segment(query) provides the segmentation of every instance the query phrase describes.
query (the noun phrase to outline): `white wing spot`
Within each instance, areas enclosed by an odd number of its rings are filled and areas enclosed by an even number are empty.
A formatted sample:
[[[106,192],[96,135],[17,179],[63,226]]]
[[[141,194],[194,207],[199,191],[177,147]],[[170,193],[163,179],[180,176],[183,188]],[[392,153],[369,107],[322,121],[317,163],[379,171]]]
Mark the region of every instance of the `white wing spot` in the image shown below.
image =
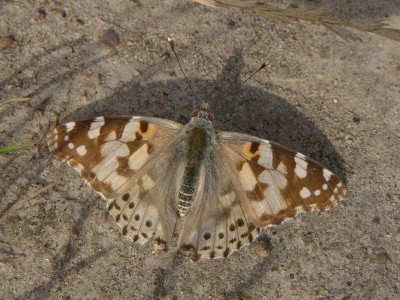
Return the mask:
[[[299,158],[303,160],[307,158],[304,154],[297,152],[295,156],[295,157]]]
[[[146,174],[141,178],[142,183],[142,187],[144,191],[147,191],[151,189],[155,186],[155,182],[151,179],[151,177]]]
[[[248,163],[244,163],[240,172],[239,173],[239,178],[245,191],[253,191],[254,188],[257,183],[257,180],[254,175]]]
[[[76,124],[75,122],[70,122],[65,124],[66,130],[67,133],[74,129],[74,128]]]
[[[323,170],[323,175],[326,181],[329,181],[332,175],[332,172],[328,171],[330,170],[324,169]]]
[[[121,136],[121,137],[119,140],[123,142],[128,142],[136,140],[136,133],[139,129],[140,125],[139,122],[132,122],[132,118],[129,123],[126,124]]]
[[[77,153],[81,156],[84,156],[87,152],[86,147],[85,145],[82,145],[76,148],[78,149],[76,149]]]
[[[81,173],[84,168],[81,164],[77,163],[77,164],[72,165],[72,167],[80,173]],[[69,161],[67,164],[71,166],[71,165]]]
[[[261,144],[259,147],[260,154],[260,158],[258,160],[258,164],[259,164],[269,170],[273,169],[273,152],[269,143],[264,143],[266,144]]]
[[[288,181],[286,177],[286,176],[279,172],[275,170],[271,170],[270,173],[274,178],[276,183],[280,189],[282,189],[286,188]]]
[[[58,147],[58,142],[57,144],[58,138],[58,134],[55,134],[53,138],[53,141],[54,139],[55,143],[54,142],[51,148],[51,150],[59,148]]]
[[[129,159],[128,164],[129,162],[129,167],[134,171],[136,171],[140,169],[146,162],[149,156],[148,151],[148,144],[145,144],[141,147],[130,156]]]
[[[111,131],[113,132],[109,133],[105,139],[106,142],[112,141],[116,140],[116,133],[115,131]]]
[[[130,154],[129,147],[125,144],[122,143],[118,141],[112,141],[105,143],[101,148],[101,152],[104,157],[111,155],[111,157],[117,157],[115,156],[121,157],[125,157],[129,155]]]
[[[103,116],[99,117],[98,117],[91,123],[90,128],[88,132],[88,137],[91,139],[93,139],[99,136],[101,127],[105,124],[105,121]]]
[[[69,143],[68,146],[69,149],[73,149],[74,148],[74,144],[73,143]]]
[[[311,193],[308,188],[305,187],[304,186],[300,192],[300,196],[304,199],[308,198],[311,194]]]
[[[319,196],[321,193],[322,192],[318,189],[314,191],[314,195],[316,196]]]
[[[295,172],[298,177],[302,179],[306,177],[307,175],[307,171],[306,171],[308,163],[305,161],[297,157],[297,153],[294,159],[296,163]]]
[[[219,197],[218,199],[221,204],[224,208],[230,208],[233,203],[235,199],[235,193],[232,191],[231,193],[227,194],[224,195]]]
[[[116,151],[122,144],[121,142],[117,141],[114,140],[106,143],[101,146],[100,145],[101,150],[101,154],[105,157],[107,156],[111,153]],[[125,146],[127,147],[126,144]]]
[[[104,158],[90,170],[94,173],[95,173],[98,180],[101,181],[105,180],[118,166],[118,162],[116,158],[116,157],[108,157]]]
[[[115,156],[121,157],[125,157],[129,155],[130,154],[129,147],[125,144],[121,144],[115,152]]]
[[[281,172],[283,175],[287,175],[288,174],[286,166],[283,162],[280,162],[277,168],[277,171]]]
[[[264,170],[258,177],[260,182],[268,184],[268,187],[264,190],[264,194],[266,201],[259,202],[257,203],[258,207],[256,208],[260,211],[260,215],[263,212],[275,214],[287,207],[287,203],[281,194],[280,189],[282,189],[286,186],[287,180],[284,175],[275,170],[267,171],[269,170]],[[261,205],[261,210],[259,209]]]
[[[67,141],[69,140],[69,136],[67,134],[64,138],[64,141],[68,142]]]
[[[323,190],[327,190],[328,189],[328,185],[327,184],[323,184]]]
[[[116,190],[120,187],[125,183],[127,179],[124,177],[119,175],[115,172],[113,172],[106,178],[105,182],[110,183],[113,190]]]

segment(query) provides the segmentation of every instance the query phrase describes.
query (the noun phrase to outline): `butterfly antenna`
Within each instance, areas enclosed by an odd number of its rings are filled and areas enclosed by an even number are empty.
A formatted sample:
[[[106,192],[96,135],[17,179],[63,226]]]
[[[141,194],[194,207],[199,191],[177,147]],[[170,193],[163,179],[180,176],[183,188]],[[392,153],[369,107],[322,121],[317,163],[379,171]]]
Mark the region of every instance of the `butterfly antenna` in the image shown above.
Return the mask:
[[[248,81],[255,75],[260,71],[266,67],[266,63],[265,62],[255,71],[246,79],[233,90],[233,92],[235,92],[243,85]]]
[[[245,84],[248,81],[255,75],[260,71],[266,67],[266,63],[264,62],[260,67],[249,76],[242,82],[236,87],[228,93],[225,97],[229,96],[237,92],[241,86]]]
[[[174,44],[172,39],[170,38],[168,38],[168,43],[169,41],[172,50],[178,63],[181,70],[188,85],[193,95],[198,101],[199,104],[200,102],[197,96],[194,91],[192,86],[185,73],[183,69],[177,54],[175,50]],[[193,100],[192,102],[192,107],[193,105]]]

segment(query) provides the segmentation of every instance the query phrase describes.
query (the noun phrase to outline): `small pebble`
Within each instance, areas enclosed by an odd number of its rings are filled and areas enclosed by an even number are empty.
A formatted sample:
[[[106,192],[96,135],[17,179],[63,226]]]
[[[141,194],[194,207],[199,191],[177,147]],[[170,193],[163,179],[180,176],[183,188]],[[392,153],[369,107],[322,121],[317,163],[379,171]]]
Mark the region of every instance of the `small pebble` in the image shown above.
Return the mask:
[[[10,48],[14,42],[14,39],[11,37],[7,37],[0,39],[0,48],[5,49]]]
[[[269,246],[268,245],[265,241],[261,240],[258,240],[255,246],[255,250],[258,256],[264,258],[269,256],[270,254]]]
[[[339,101],[335,98],[331,100],[333,101],[332,102],[335,104],[339,103],[337,102]]]
[[[308,139],[309,143],[312,144],[316,144],[318,140],[316,135],[313,134],[309,136]]]
[[[61,9],[56,9],[54,12],[55,16],[59,18],[66,18],[67,15],[65,11]]]
[[[117,34],[114,30],[110,29],[104,31],[103,35],[101,39],[104,44],[111,46],[117,46],[120,42],[119,36]]]
[[[37,21],[40,21],[46,18],[47,14],[45,10],[43,8],[39,8],[37,11],[37,13],[34,19]]]

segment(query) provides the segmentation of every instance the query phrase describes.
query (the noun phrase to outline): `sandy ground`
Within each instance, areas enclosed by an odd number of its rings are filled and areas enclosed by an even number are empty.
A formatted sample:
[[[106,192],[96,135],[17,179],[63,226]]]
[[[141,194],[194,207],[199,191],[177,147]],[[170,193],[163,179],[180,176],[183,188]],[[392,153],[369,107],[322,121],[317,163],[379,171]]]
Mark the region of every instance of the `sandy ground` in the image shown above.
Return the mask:
[[[212,10],[186,0],[164,1],[137,1],[119,0],[97,1],[20,1],[0,1],[0,38],[13,37],[0,48],[0,100],[29,97],[29,102],[0,103],[0,146],[31,143],[29,149],[0,157],[0,216],[5,216],[0,223],[0,299],[365,299],[400,299],[400,202],[399,198],[400,164],[400,43],[368,33],[358,33],[364,42],[347,43],[322,27],[303,22],[287,25],[275,24],[261,17],[235,10]],[[276,141],[304,153],[321,162],[340,176],[346,183],[348,191],[345,201],[328,212],[305,214],[278,227],[266,229],[260,240],[224,259],[195,263],[176,255],[173,247],[167,252],[155,252],[151,243],[141,246],[121,238],[119,229],[105,209],[105,202],[84,183],[75,171],[51,157],[45,143],[45,137],[49,130],[62,121],[104,115],[143,115],[160,117],[185,122],[192,110],[193,99],[167,43],[168,36],[173,36],[181,60],[198,98],[208,99],[216,117],[215,125],[219,129],[241,132]],[[354,19],[385,18],[392,27],[400,28],[400,1],[355,0],[290,2],[305,5],[328,5],[337,16]],[[245,77],[264,63],[268,63],[266,68],[238,90],[233,91]],[[103,32],[113,29],[121,41],[104,43]],[[10,212],[10,207],[17,202],[23,205],[20,209]]]

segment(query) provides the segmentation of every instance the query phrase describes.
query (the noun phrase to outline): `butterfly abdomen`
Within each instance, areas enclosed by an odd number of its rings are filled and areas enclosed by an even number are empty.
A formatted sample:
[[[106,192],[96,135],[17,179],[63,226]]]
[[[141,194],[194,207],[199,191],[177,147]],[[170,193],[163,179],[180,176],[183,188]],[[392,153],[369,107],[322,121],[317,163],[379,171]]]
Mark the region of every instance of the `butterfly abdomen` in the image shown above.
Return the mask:
[[[193,201],[197,192],[199,181],[199,171],[209,144],[209,135],[205,127],[192,127],[187,131],[186,144],[187,148],[186,157],[187,161],[178,196],[178,208],[180,216],[184,216],[190,209],[193,203]]]
[[[184,216],[190,209],[192,205],[194,197],[195,197],[198,183],[198,179],[199,169],[195,167],[187,166],[184,174],[183,179],[178,196],[178,208],[180,216]]]

